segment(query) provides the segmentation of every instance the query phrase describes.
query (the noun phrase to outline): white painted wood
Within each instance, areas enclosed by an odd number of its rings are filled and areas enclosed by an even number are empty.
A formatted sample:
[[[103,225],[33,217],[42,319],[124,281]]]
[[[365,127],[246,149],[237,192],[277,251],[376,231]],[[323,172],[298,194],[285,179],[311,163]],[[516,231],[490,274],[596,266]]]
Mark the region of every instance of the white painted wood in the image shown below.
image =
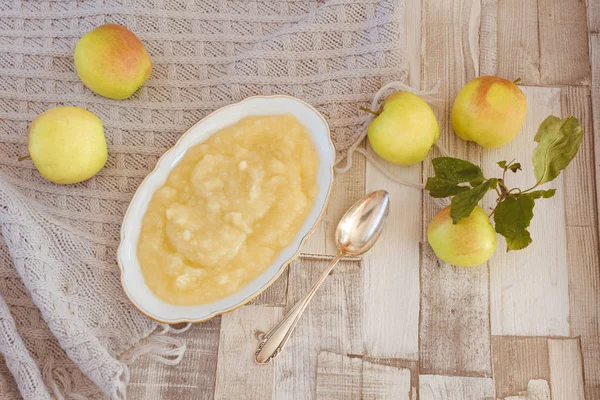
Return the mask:
[[[550,388],[548,382],[542,379],[537,379],[535,380],[529,380],[527,387],[527,391],[515,396],[509,396],[504,398],[504,400],[550,400],[551,398]]]
[[[447,400],[451,399],[470,400],[480,400],[487,397],[494,397],[494,384],[493,379],[489,378],[464,377],[456,376],[423,375],[419,375],[419,400]]]
[[[552,400],[584,400],[584,393],[583,368],[580,348],[578,339],[548,339]]]
[[[254,356],[258,342],[257,335],[261,332],[266,332],[279,321],[282,316],[282,308],[256,305],[249,305],[222,316],[215,391],[215,399],[252,399],[261,400],[271,398],[273,387],[274,364],[262,365],[255,362]]]
[[[379,189],[386,189],[390,195],[390,213],[382,235],[373,249],[364,255],[363,272],[365,301],[364,306],[364,344],[367,355],[409,359],[418,359],[419,279],[419,243],[421,232],[421,201],[422,191],[393,182],[368,162],[366,168],[366,192]],[[407,167],[395,166],[385,163],[389,170],[403,179],[419,182],[421,165]]]
[[[362,400],[411,400],[413,393],[411,389],[411,373],[409,369],[402,368],[372,363],[364,360],[363,365]]]
[[[569,336],[569,300],[563,175],[551,183],[543,185],[542,189],[557,188],[557,195],[550,199],[542,199],[535,202],[534,217],[529,228],[534,242],[525,250],[506,252],[505,240],[499,235],[498,248],[494,257],[490,260],[491,330],[492,335],[520,335],[541,336],[548,335]],[[535,184],[535,179],[531,158],[536,145],[533,139],[540,123],[549,115],[561,116],[560,89],[541,87],[522,87],[527,99],[529,109],[523,128],[515,140],[503,147],[484,151],[482,167],[486,176],[500,176],[501,169],[496,165],[497,161],[515,159],[522,164],[524,170],[514,174],[509,172],[506,182],[509,187],[520,187],[525,189]],[[487,210],[495,205],[495,198],[490,194],[483,200]]]

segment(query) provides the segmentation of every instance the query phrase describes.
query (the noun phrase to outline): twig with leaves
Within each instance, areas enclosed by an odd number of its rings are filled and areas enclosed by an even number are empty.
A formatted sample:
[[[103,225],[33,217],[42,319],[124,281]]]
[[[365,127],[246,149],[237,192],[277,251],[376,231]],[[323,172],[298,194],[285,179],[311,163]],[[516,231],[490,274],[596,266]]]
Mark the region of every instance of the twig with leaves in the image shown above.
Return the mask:
[[[536,190],[539,186],[553,180],[568,166],[579,150],[583,136],[583,132],[578,120],[572,116],[561,120],[554,116],[549,116],[540,125],[534,139],[538,144],[533,153],[532,159],[536,181],[536,185],[524,190],[520,188],[507,186],[506,177],[508,171],[515,173],[521,170],[521,164],[514,161],[501,161],[497,163],[503,171],[501,178],[485,178],[479,167],[467,161],[450,157],[441,157],[432,159],[435,176],[428,178],[425,188],[433,198],[451,197],[450,213],[454,224],[469,216],[477,205],[490,190],[495,190],[498,196],[495,206],[489,215],[494,217],[495,231],[506,238],[507,251],[524,249],[533,241],[528,229],[532,218],[536,199],[553,197],[557,189]]]

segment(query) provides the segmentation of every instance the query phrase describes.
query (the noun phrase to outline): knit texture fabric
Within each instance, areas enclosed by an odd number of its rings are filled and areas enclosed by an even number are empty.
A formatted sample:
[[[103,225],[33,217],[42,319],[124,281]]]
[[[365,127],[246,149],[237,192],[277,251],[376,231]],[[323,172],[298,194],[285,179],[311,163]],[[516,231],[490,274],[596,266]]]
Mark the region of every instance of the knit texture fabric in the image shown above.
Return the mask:
[[[0,350],[5,362],[0,364],[0,373],[10,370],[16,382],[0,379],[1,393],[20,393],[24,398],[42,399],[60,395],[69,398],[122,397],[128,371],[122,361],[123,353],[150,335],[157,325],[139,313],[127,300],[121,288],[116,256],[121,220],[131,198],[144,176],[153,168],[157,160],[190,126],[215,109],[253,95],[291,94],[317,107],[328,119],[339,159],[359,136],[367,116],[358,107],[368,104],[381,85],[393,80],[404,80],[407,70],[402,34],[403,0],[0,0]],[[109,159],[104,169],[95,177],[83,183],[65,186],[55,185],[43,179],[29,160],[16,160],[27,153],[27,126],[39,113],[59,105],[74,105],[90,110],[102,119],[109,148]],[[128,100],[118,101],[97,96],[84,86],[75,73],[72,54],[76,42],[83,34],[104,23],[117,23],[129,27],[144,43],[154,64],[151,79]]]

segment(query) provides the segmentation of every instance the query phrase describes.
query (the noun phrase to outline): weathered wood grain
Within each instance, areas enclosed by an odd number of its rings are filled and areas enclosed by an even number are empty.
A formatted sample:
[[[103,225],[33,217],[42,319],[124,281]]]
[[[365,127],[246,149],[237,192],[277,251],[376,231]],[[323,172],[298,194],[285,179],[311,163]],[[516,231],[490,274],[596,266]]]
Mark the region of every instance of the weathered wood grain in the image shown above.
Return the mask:
[[[181,333],[178,337],[186,341],[187,351],[180,364],[173,366],[162,364],[147,358],[141,358],[134,364],[130,366],[131,377],[128,389],[128,399],[144,400],[183,399],[191,398],[204,399],[212,399],[214,394],[217,364],[220,325],[221,317],[217,317],[204,323],[192,326],[187,332]]]
[[[530,380],[527,385],[527,391],[522,392],[518,395],[505,397],[504,400],[551,400],[551,396],[550,387],[547,381],[542,379],[538,379],[536,380]]]
[[[420,343],[419,348],[421,373],[491,376],[490,338],[489,325],[488,270],[486,266],[465,270],[460,270],[438,262],[429,246],[425,244],[421,249],[421,261],[420,276],[421,288]],[[449,115],[453,100],[460,89],[470,80],[476,77],[479,67],[478,34],[480,14],[479,2],[458,2],[447,0],[441,2],[424,2],[422,26],[422,86],[428,88],[440,83],[440,142],[452,156],[463,158],[479,164],[481,160],[481,148],[458,138],[452,131]],[[426,231],[429,221],[440,210],[428,195],[423,195],[423,216],[422,241],[426,241]],[[433,175],[431,164],[428,160],[423,163],[423,178]]]
[[[221,326],[218,355],[217,371],[215,389],[215,399],[252,399],[261,400],[271,398],[273,390],[274,364],[261,365],[256,362],[254,356],[259,341],[258,336],[272,328],[281,319],[283,308],[253,305],[248,305],[230,313],[224,314],[221,318]]]
[[[427,374],[465,375],[474,376],[491,376],[491,370],[489,318],[487,310],[480,307],[488,304],[487,271],[483,268],[463,268],[451,266],[437,259],[429,244],[423,242],[421,259],[422,267],[421,275],[422,289],[421,293],[420,352],[420,372]]]
[[[598,235],[596,227],[567,227],[568,246],[569,282],[570,322],[571,336],[580,336],[583,357],[585,382],[587,388],[600,388],[600,332],[600,271],[599,267],[600,263],[598,247]]]
[[[363,280],[365,301],[364,312],[364,340],[365,352],[372,356],[378,356],[417,359],[418,347],[419,279],[418,269],[419,263],[418,247],[421,225],[421,205],[422,191],[393,182],[368,162],[366,168],[366,192],[385,188],[390,194],[390,214],[383,234],[375,248],[364,256]],[[409,63],[409,84],[416,89],[420,89],[421,11],[421,0],[407,0],[404,29],[407,42],[407,55]],[[378,160],[393,176],[417,183],[421,182],[421,166],[401,167],[380,159]],[[368,151],[376,157],[372,148],[368,145]]]
[[[592,84],[591,88],[592,104],[592,110],[594,137],[595,171],[596,185],[596,198],[600,200],[600,31],[597,30],[590,34],[591,57],[592,71]],[[595,12],[588,17],[600,26],[600,12]],[[596,205],[600,207],[600,202]],[[598,213],[600,213],[600,208],[598,208]]]
[[[316,388],[316,399],[341,400],[360,400],[362,393],[362,359],[358,358],[351,358],[340,354],[324,351],[319,353],[317,363]]]
[[[288,275],[289,271],[286,267],[286,269],[276,281],[266,290],[250,302],[249,304],[254,305],[260,305],[277,306],[282,307],[286,305],[287,295]]]
[[[492,378],[482,378],[455,376],[425,375],[420,375],[419,380],[420,384],[419,397],[420,400],[446,400],[450,399],[473,400],[480,400],[487,397],[494,398],[494,384]]]
[[[549,339],[548,343],[551,384],[551,395],[553,400],[584,400],[584,391],[583,370],[580,345],[578,339]]]
[[[590,87],[581,86],[566,86],[561,89],[561,101],[562,117],[573,116],[579,120],[584,132],[584,138],[579,151],[577,155],[564,172],[564,188],[566,219],[566,224],[570,226],[596,226],[597,222],[596,213],[597,208],[596,201],[596,188],[594,176],[594,136],[592,120]]]
[[[412,400],[411,379],[411,374],[409,370],[386,365],[372,363],[364,360],[360,357],[349,357],[344,355],[328,352],[320,352],[318,356],[316,394],[316,399],[344,400],[348,399],[399,400]]]
[[[367,191],[386,189],[390,195],[390,213],[381,237],[373,249],[364,255],[363,271],[365,304],[364,309],[364,340],[366,353],[372,356],[390,357],[412,359],[418,359],[419,276],[419,250],[418,245],[421,232],[421,201],[422,191],[393,182],[371,164],[367,164],[366,187]],[[417,183],[421,179],[420,165],[409,167],[392,166],[391,163],[385,163],[386,168],[394,175]]]
[[[273,399],[292,399],[305,400],[314,398],[318,352],[325,350],[341,354],[361,354],[363,350],[362,308],[363,304],[360,261],[341,261],[315,295],[282,353],[278,357],[275,364]],[[327,265],[327,261],[313,260],[299,260],[290,265],[287,309],[291,308],[310,288],[315,280]]]
[[[503,398],[517,395],[522,392],[529,391],[528,386],[530,381],[536,379],[542,379],[550,383],[550,369],[548,351],[548,340],[544,337],[491,336],[493,365],[496,394],[497,398]]]
[[[586,0],[587,12],[587,16],[588,20],[587,27],[590,34],[596,34],[600,32],[600,3],[595,0]]]
[[[505,239],[499,236],[498,249],[494,257],[489,261],[490,271],[491,313],[491,331],[493,335],[569,336],[569,307],[564,192],[564,176],[559,176],[555,181],[543,185],[543,189],[556,188],[558,193],[554,198],[536,201],[533,219],[529,228],[533,241],[525,250],[506,252]],[[488,150],[484,153],[482,168],[486,176],[500,176],[496,161],[517,159],[522,165],[524,170],[507,175],[506,182],[509,187],[529,188],[536,183],[531,158],[536,145],[533,139],[540,123],[549,115],[561,116],[560,89],[540,87],[522,87],[527,99],[529,110],[521,132],[512,142],[500,148]],[[486,211],[495,206],[495,198],[490,194],[484,200]]]
[[[590,63],[588,47],[588,38],[586,8],[584,1],[542,0],[537,0],[539,33],[541,83],[545,85],[567,84],[576,85],[590,84]]]
[[[391,366],[372,363],[367,361],[363,361],[362,400],[415,400],[417,391],[413,391],[411,387],[411,370],[402,368],[401,369]]]
[[[421,38],[422,34],[421,29],[422,0],[405,0],[404,24],[404,28],[406,40],[406,47],[407,57],[409,64],[409,71],[408,82],[410,86],[416,89],[422,89],[421,84]]]
[[[519,0],[498,0],[498,5],[497,74],[511,81],[521,77],[521,83],[528,85],[537,85],[541,84],[540,61],[540,49],[538,23],[538,0],[525,1]]]
[[[481,0],[481,17],[479,38],[480,54],[479,60],[480,70],[480,75],[496,75],[497,63],[498,35],[498,0]]]

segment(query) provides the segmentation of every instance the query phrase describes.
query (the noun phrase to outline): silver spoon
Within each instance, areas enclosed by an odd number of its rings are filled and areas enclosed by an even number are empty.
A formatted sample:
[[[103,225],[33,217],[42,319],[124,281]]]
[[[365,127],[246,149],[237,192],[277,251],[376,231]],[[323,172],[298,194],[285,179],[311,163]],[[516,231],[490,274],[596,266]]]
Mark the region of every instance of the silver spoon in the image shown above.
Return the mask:
[[[359,255],[364,253],[372,247],[378,238],[381,232],[389,211],[389,194],[383,190],[378,190],[367,195],[352,206],[344,215],[338,224],[335,234],[336,244],[339,250],[337,254],[309,291],[272,330],[265,335],[256,353],[256,362],[261,363],[268,363],[279,354],[294,330],[300,318],[313,296],[337,263],[344,255]]]

